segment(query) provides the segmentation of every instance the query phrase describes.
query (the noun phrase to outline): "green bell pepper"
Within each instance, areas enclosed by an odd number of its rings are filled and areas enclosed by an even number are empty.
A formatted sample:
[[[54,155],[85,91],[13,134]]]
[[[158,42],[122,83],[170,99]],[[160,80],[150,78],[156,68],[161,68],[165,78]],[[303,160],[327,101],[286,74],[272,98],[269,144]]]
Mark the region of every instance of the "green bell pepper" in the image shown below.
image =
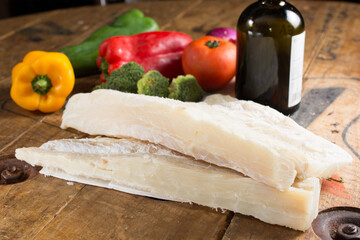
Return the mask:
[[[153,18],[147,17],[138,9],[133,9],[124,13],[117,18],[115,20],[110,26],[104,26],[96,31],[88,38],[80,44],[63,48],[58,51],[67,55],[70,60],[75,72],[76,77],[85,76],[98,73],[100,72],[96,64],[96,59],[98,55],[98,49],[100,44],[106,39],[113,36],[132,35],[144,32],[147,32],[159,30],[159,27]]]

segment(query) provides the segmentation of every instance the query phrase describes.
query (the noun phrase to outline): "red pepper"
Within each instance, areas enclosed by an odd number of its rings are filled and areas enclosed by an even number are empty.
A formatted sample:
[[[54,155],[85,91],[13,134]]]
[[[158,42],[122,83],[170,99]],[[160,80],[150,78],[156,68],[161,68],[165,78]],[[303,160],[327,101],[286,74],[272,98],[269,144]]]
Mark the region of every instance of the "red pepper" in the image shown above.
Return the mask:
[[[162,31],[153,31],[130,36],[120,36],[108,38],[107,40],[103,41],[99,48],[99,55],[97,59],[97,64],[100,69],[104,58],[108,65],[108,74],[111,74],[112,71],[121,67],[122,65],[131,61],[136,62],[144,67],[145,71],[153,70],[157,70],[165,76],[171,79],[179,75],[183,74],[181,59],[184,48],[192,41],[191,37],[186,34],[178,32]],[[102,75],[102,82],[104,78],[104,72]]]

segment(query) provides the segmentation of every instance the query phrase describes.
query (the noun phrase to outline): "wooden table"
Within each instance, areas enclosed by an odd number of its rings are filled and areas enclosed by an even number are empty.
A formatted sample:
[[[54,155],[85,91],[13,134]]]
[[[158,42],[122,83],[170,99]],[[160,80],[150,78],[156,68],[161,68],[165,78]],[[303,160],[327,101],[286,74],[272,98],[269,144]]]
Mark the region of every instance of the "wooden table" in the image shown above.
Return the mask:
[[[27,181],[11,185],[0,185],[0,239],[313,239],[317,238],[311,228],[304,233],[277,226],[270,225],[250,217],[228,211],[223,212],[194,204],[185,204],[132,195],[112,190],[76,183],[72,184],[62,180],[38,174]],[[55,11],[9,19],[0,21],[0,163],[14,160],[14,150],[19,147],[38,146],[51,139],[82,137],[82,133],[60,129],[62,110],[52,114],[25,111],[14,104],[9,95],[11,83],[11,69],[30,50],[40,50],[55,51],[64,46],[79,43],[99,27],[109,23],[117,16],[131,8],[138,8],[157,20],[162,30],[182,31],[189,34],[194,38],[200,37],[209,30],[216,27],[235,27],[239,14],[252,0],[241,1],[237,0],[215,1],[195,0],[197,1],[147,2],[132,4],[115,4],[104,7],[97,6]],[[306,23],[306,41],[304,71],[305,80],[301,109],[292,117],[300,124],[317,134],[339,145],[353,155],[354,162],[336,175],[343,177],[344,183],[331,182],[324,179],[320,202],[320,210],[336,206],[360,206],[360,140],[360,33],[360,5],[355,3],[314,1],[293,1],[294,5],[302,12]],[[95,76],[78,78],[73,93],[90,91],[99,78]],[[223,91],[233,94],[233,83]]]

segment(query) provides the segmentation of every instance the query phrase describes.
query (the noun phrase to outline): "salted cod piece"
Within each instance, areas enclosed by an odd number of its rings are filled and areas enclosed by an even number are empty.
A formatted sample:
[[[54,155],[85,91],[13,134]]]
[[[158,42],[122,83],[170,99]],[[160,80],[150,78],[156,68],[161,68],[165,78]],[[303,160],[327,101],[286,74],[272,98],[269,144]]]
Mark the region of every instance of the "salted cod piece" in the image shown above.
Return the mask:
[[[320,184],[318,178],[310,178],[303,181],[295,182],[293,186],[283,192],[274,188],[258,182],[233,170],[219,167],[172,151],[159,145],[132,139],[94,138],[96,139],[68,139],[51,141],[44,144],[39,148],[21,148],[16,150],[16,157],[33,165],[43,166],[41,173],[77,182],[111,188],[130,193],[183,202],[192,202],[214,208],[226,209],[247,215],[253,216],[267,223],[282,225],[298,230],[304,231],[310,227],[312,220],[317,216],[320,190]]]
[[[333,174],[345,165],[352,162],[352,157],[346,152],[338,146],[318,136],[298,125],[295,121],[288,117],[269,107],[264,112],[264,106],[259,104],[255,104],[251,101],[240,101],[237,99],[228,95],[216,94],[208,95],[204,100],[204,102],[217,108],[233,111],[233,113],[238,115],[249,114],[248,117],[256,119],[267,119],[268,123],[272,125],[278,125],[286,133],[289,131],[294,131],[294,135],[279,136],[285,141],[289,141],[291,144],[303,141],[302,147],[307,151],[305,156],[310,160],[305,166],[305,172],[298,172],[297,178],[303,179],[310,176],[323,177],[327,177]],[[264,126],[263,131],[269,131],[269,135],[272,133],[272,129],[268,128],[270,126]],[[321,139],[325,142],[316,142],[316,139]],[[307,138],[312,138],[315,137],[311,142]],[[327,144],[329,144],[329,149],[326,149]],[[332,157],[330,156],[335,153],[338,153]],[[323,159],[321,159],[321,154],[323,155]],[[313,153],[315,156],[311,157]],[[336,159],[337,156],[340,159]]]
[[[235,110],[225,106],[211,105],[205,102],[199,103],[183,102],[171,99],[122,92],[111,90],[97,90],[90,93],[83,93],[72,96],[67,103],[62,120],[62,128],[70,127],[92,135],[102,135],[120,137],[129,137],[156,143],[190,156],[216,165],[233,169],[251,177],[255,180],[283,190],[288,188],[294,183],[295,177],[302,179],[309,177],[326,177],[336,172],[340,167],[352,161],[351,155],[336,145],[314,134],[298,125],[291,119],[272,109],[253,102],[237,100],[235,104],[241,110]]]

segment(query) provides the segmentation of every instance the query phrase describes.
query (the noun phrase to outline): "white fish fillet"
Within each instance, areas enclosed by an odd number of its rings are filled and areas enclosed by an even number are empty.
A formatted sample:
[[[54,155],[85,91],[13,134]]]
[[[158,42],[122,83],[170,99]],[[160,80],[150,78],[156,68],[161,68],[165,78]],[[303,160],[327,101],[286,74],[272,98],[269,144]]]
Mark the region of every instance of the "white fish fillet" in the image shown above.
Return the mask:
[[[135,138],[163,145],[169,148],[193,157],[216,165],[233,169],[251,177],[255,180],[283,190],[288,188],[293,184],[296,177],[302,179],[309,177],[326,177],[334,173],[346,164],[352,161],[351,155],[336,145],[316,135],[296,124],[293,120],[270,108],[248,101],[242,101],[220,96],[209,97],[205,102],[199,103],[182,102],[170,99],[121,92],[110,90],[96,90],[91,93],[79,94],[72,96],[67,104],[63,115],[62,128],[70,127],[92,135],[100,135]]]
[[[265,222],[289,227],[298,230],[305,230],[309,228],[318,211],[318,205],[320,190],[320,184],[318,178],[309,178],[303,181],[298,181],[291,187],[285,191],[281,191],[261,183],[232,170],[215,166],[203,161],[198,161],[160,146],[132,139],[121,139],[98,138],[94,139],[70,139],[50,141],[44,144],[39,148],[21,148],[16,150],[16,157],[33,165],[43,166],[42,173],[72,181],[76,181],[93,185],[111,188],[130,193],[184,202],[192,202],[214,208],[226,209],[247,215],[253,216]]]
[[[220,109],[229,110],[238,115],[241,115],[241,120],[247,119],[253,125],[270,135],[280,131],[286,134],[274,135],[284,143],[289,143],[285,146],[293,145],[301,150],[304,158],[306,159],[301,168],[297,167],[297,177],[301,179],[314,176],[315,177],[327,177],[335,173],[345,165],[352,162],[352,157],[343,149],[327,140],[322,138],[303,128],[290,118],[269,107],[265,107],[259,104],[256,104],[250,101],[240,101],[233,97],[219,94],[215,94],[205,97],[204,102]],[[266,119],[266,122],[262,121]]]

